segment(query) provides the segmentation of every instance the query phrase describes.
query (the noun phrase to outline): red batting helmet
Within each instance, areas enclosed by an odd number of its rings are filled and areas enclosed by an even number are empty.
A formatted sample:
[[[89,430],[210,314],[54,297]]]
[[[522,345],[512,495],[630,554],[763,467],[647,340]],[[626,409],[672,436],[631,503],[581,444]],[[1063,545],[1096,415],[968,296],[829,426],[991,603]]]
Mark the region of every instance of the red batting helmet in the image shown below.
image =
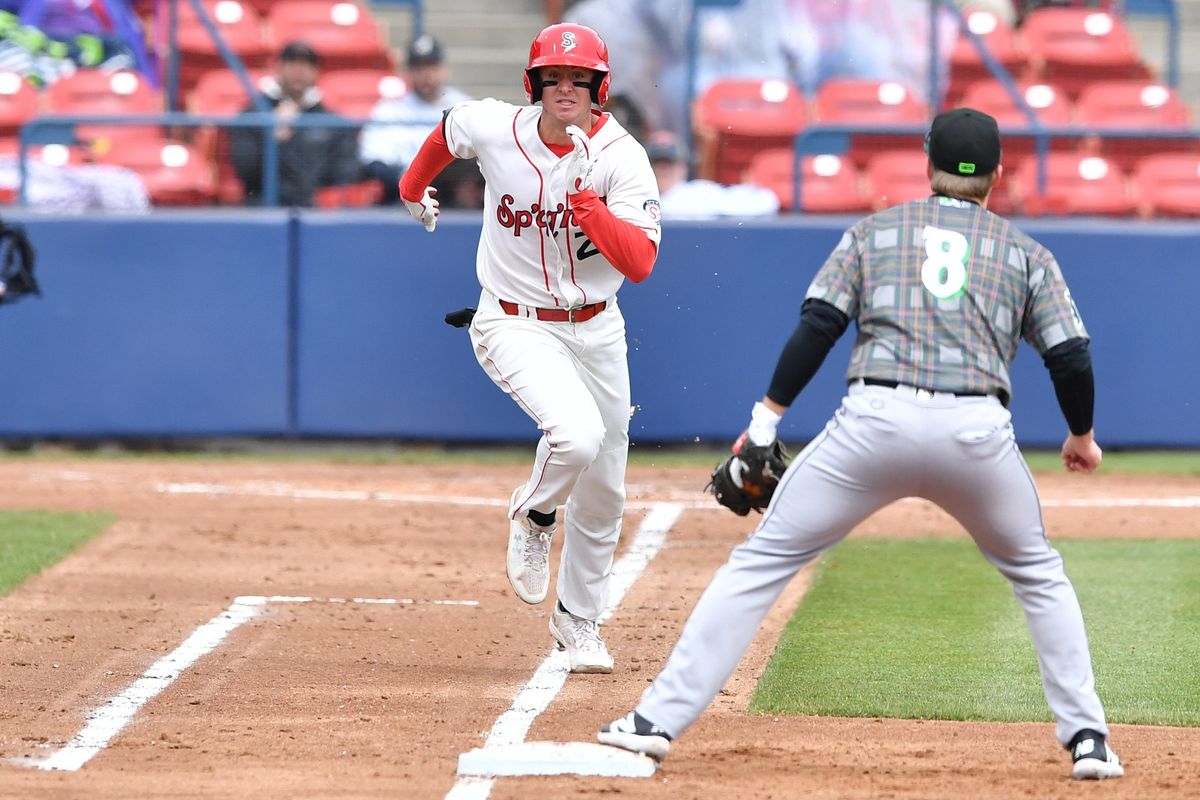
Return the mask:
[[[531,103],[541,101],[542,87],[535,70],[545,66],[574,66],[592,70],[597,73],[591,88],[592,101],[601,107],[607,102],[610,82],[607,46],[596,31],[586,26],[570,23],[562,23],[548,26],[536,36],[531,45],[528,64],[525,71],[524,85],[527,96]]]

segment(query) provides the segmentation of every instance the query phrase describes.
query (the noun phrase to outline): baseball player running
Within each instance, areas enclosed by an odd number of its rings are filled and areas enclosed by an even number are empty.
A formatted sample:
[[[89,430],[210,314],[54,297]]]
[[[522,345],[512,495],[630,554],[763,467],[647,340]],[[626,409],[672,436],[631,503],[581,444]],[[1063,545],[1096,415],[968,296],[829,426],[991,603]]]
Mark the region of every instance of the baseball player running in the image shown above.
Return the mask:
[[[549,588],[549,554],[559,505],[566,505],[556,604],[549,621],[550,633],[568,656],[572,672],[610,673],[614,662],[600,634],[598,620],[607,603],[611,568],[622,525],[631,402],[624,321],[615,296],[625,278],[639,283],[652,272],[660,237],[658,191],[645,149],[602,109],[611,83],[607,47],[595,31],[582,25],[556,24],[541,31],[532,42],[524,83],[531,105],[517,106],[492,99],[462,103],[449,110],[427,139],[399,185],[407,210],[432,233],[440,211],[429,182],[455,158],[475,158],[486,180],[484,222],[477,254],[477,275],[483,290],[469,329],[476,357],[486,374],[530,416],[542,431],[530,477],[510,496],[507,571],[514,593],[528,604],[542,603]]]
[[[841,540],[868,515],[897,499],[914,495],[936,503],[963,524],[987,559],[1009,580],[1027,618],[1059,742],[1073,752],[1075,779],[1121,777],[1122,763],[1106,742],[1108,727],[1096,692],[1084,620],[1061,558],[1046,540],[1035,483],[1017,446],[1007,406],[1012,395],[1008,371],[1021,337],[1042,353],[1070,432],[1061,449],[1066,469],[1091,474],[1103,458],[1092,432],[1094,394],[1088,335],[1053,254],[1004,219],[985,210],[990,193],[1002,173],[1000,136],[993,117],[962,107],[935,117],[926,140],[933,195],[871,215],[847,230],[808,288],[798,327],[784,347],[765,397],[754,406],[746,435],[755,446],[774,442],[777,423],[854,319],[859,332],[847,372],[848,394],[826,427],[787,468],[756,531],[732,553],[699,600],[667,664],[630,714],[603,727],[598,740],[659,758],[700,715],[731,675],[770,606],[798,570]]]

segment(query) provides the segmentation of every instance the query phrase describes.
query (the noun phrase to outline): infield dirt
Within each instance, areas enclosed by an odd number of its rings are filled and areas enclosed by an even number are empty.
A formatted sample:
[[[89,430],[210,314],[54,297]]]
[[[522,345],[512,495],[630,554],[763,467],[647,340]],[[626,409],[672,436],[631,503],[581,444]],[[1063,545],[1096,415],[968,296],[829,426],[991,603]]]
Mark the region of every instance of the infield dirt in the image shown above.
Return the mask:
[[[549,652],[548,606],[527,606],[511,595],[504,572],[505,500],[525,475],[521,466],[460,466],[364,466],[305,462],[65,460],[0,462],[0,507],[112,511],[119,519],[111,529],[0,602],[0,798],[442,798],[455,786],[457,755],[481,745],[486,734]],[[1069,757],[1055,743],[1050,725],[747,716],[744,711],[755,682],[804,587],[804,573],[778,603],[731,683],[652,779],[502,778],[490,797],[755,798],[1200,798],[1200,729],[1115,726],[1112,742],[1128,765],[1125,779],[1084,786],[1069,779]],[[618,665],[613,675],[573,676],[529,730],[528,740],[592,741],[598,726],[629,709],[664,662],[692,605],[713,573],[754,524],[717,509],[685,509],[657,556],[629,591],[604,632]],[[108,746],[76,772],[49,772],[18,766],[11,759],[43,757],[75,736],[91,711],[144,675],[145,669],[242,595],[293,595],[320,598],[406,598],[414,603],[382,606],[345,603],[270,604],[148,702]],[[1200,537],[1196,508],[1047,508],[1051,537]],[[1038,476],[1043,499],[1200,496],[1196,478]],[[631,502],[698,502],[707,476],[694,469],[634,467],[628,476]],[[930,505],[903,501],[873,516],[852,535],[963,535],[956,523]],[[624,526],[628,543],[644,512],[631,510]],[[478,505],[427,502],[443,496],[479,498]],[[434,604],[433,600],[475,600],[476,606]]]

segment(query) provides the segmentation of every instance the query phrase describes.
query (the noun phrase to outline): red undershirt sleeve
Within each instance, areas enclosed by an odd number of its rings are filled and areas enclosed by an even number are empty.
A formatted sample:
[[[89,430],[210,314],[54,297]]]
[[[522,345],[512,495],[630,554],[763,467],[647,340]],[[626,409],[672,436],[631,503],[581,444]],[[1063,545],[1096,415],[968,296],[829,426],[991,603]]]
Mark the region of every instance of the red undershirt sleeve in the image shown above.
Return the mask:
[[[444,135],[442,123],[440,121],[423,143],[418,153],[406,170],[399,183],[399,192],[402,199],[412,202],[419,202],[422,198],[425,189],[441,171],[456,158],[450,151]]]
[[[644,230],[629,222],[616,217],[601,200],[593,188],[582,192],[567,195],[575,221],[606,259],[632,282],[640,282],[650,275],[656,259],[657,247]]]

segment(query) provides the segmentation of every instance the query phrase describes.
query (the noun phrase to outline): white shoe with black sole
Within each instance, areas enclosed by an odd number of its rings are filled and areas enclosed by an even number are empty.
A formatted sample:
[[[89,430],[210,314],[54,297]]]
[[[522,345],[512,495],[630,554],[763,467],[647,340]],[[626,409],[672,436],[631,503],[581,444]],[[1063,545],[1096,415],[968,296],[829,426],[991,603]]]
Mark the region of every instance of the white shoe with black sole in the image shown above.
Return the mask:
[[[610,723],[602,728],[597,737],[600,743],[621,748],[633,752],[643,754],[660,761],[668,754],[672,737],[664,730],[643,717],[634,710],[628,714]]]
[[[1104,735],[1089,729],[1085,729],[1076,734],[1068,746],[1072,752],[1073,762],[1073,779],[1080,780],[1117,778],[1124,776],[1124,768],[1118,756],[1107,744]]]

